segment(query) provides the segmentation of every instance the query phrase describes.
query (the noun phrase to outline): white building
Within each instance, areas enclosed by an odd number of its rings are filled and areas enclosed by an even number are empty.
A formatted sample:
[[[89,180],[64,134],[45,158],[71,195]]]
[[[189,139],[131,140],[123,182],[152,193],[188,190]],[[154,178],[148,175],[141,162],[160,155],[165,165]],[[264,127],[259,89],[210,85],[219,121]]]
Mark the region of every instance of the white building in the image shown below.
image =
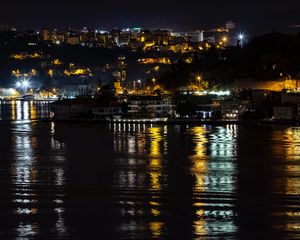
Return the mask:
[[[130,96],[127,102],[127,114],[131,117],[166,117],[171,115],[174,114],[174,105],[173,107],[172,99],[168,97],[154,96]]]

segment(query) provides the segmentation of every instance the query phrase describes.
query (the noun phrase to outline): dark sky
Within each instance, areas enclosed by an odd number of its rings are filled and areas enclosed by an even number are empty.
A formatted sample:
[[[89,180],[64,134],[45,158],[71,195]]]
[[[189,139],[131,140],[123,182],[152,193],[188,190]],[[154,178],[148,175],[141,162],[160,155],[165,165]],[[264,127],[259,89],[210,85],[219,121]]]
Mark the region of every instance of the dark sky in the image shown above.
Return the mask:
[[[300,24],[300,0],[224,0],[220,1],[214,0],[143,0],[138,1],[136,0],[83,0],[79,1],[75,0],[8,0],[1,3],[0,12],[0,22],[13,23],[17,28],[24,29],[48,27],[65,28],[70,26],[76,28],[84,26],[95,27],[101,29],[108,29],[114,27],[130,27],[141,26],[149,28],[168,28],[176,30],[183,30],[204,29],[209,28],[215,25],[219,25],[228,20],[236,22],[240,29],[254,33],[267,32],[273,30],[282,30],[292,24]]]

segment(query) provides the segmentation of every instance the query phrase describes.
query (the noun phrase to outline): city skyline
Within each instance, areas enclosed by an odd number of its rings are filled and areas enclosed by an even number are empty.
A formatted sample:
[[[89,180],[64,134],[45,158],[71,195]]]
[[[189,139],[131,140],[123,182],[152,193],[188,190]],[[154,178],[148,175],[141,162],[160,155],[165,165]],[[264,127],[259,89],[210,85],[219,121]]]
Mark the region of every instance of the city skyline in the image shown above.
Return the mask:
[[[135,1],[118,2],[100,2],[92,0],[88,0],[83,3],[79,2],[69,1],[60,2],[56,0],[52,0],[51,5],[45,5],[35,0],[31,0],[18,3],[14,0],[4,4],[0,11],[1,14],[0,21],[11,24],[22,30],[27,29],[54,28],[65,28],[69,27],[78,28],[84,26],[107,29],[117,27],[137,27],[141,26],[147,28],[168,28],[176,31],[198,29],[203,29],[210,28],[230,20],[236,22],[240,29],[247,29],[250,33],[257,34],[273,30],[280,31],[288,30],[290,26],[300,24],[300,17],[296,14],[300,9],[300,3],[295,0],[291,0],[288,6],[282,2],[273,2],[268,0],[263,2],[254,1],[248,2],[244,2],[232,0],[222,3],[200,1],[196,3],[190,0],[181,3],[177,3],[167,0],[162,3],[156,0],[142,4]]]

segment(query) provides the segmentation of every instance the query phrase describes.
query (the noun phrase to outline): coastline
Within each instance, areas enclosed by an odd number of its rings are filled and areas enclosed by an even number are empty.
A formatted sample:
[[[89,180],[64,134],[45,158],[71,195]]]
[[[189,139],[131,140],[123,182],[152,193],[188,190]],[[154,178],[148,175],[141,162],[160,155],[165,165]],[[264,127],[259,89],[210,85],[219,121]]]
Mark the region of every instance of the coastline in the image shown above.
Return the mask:
[[[226,125],[230,124],[241,125],[250,125],[254,126],[265,125],[279,125],[296,126],[300,125],[298,121],[285,121],[263,120],[259,120],[245,121],[241,120],[223,119],[210,120],[192,119],[167,119],[163,120],[153,119],[121,119],[117,120],[95,119],[83,119],[61,120],[57,120],[48,118],[50,119],[43,119],[40,121],[49,122],[61,123],[80,124],[113,124],[146,124],[169,125],[201,125],[205,124],[210,125]]]

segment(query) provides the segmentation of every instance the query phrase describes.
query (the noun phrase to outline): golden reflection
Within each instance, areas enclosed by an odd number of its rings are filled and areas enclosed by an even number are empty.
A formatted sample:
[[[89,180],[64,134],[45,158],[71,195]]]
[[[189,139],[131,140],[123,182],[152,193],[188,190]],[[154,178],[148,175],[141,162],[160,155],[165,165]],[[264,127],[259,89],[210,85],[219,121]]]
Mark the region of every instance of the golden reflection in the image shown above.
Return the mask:
[[[277,185],[275,191],[280,194],[286,194],[287,197],[294,196],[294,197],[299,196],[300,192],[300,179],[299,175],[300,171],[300,127],[293,127],[285,130],[274,130],[272,138],[273,142],[272,147],[273,153],[277,158],[281,160],[280,165],[275,165],[277,174],[281,176],[276,178]],[[285,208],[289,210],[285,212],[276,212],[273,214],[278,216],[285,215],[287,218],[287,222],[284,228],[288,231],[299,231],[300,227],[299,221],[300,215],[299,209],[288,204]]]
[[[285,141],[287,145],[286,147],[286,151],[287,159],[295,161],[300,160],[300,128],[290,128],[285,131]],[[299,170],[298,168],[297,170]]]
[[[194,153],[195,153],[191,158],[192,164],[191,168],[191,172],[195,178],[194,187],[194,194],[201,192],[206,192],[205,183],[205,177],[207,173],[207,159],[206,152],[207,150],[206,145],[208,141],[206,134],[207,132],[203,126],[197,126],[190,129],[190,133],[192,136],[194,146],[195,144]],[[194,226],[195,230],[194,231],[197,236],[202,236],[206,234],[206,223],[204,219],[204,211],[203,206],[206,205],[202,202],[198,201],[194,203],[195,210],[195,214],[197,218],[194,222]]]
[[[161,182],[160,184],[161,170],[162,167],[161,162],[161,157],[162,155],[160,145],[163,139],[163,133],[161,128],[157,127],[153,127],[148,129],[149,134],[150,138],[150,168],[149,166],[150,174],[150,184],[151,190],[158,191],[162,190],[161,189]]]
[[[12,120],[16,120],[16,102],[15,101],[11,101],[11,115],[12,113],[11,118]]]
[[[296,222],[298,223],[288,223],[286,226],[289,231],[295,231],[295,230],[299,231],[300,229],[300,223]]]
[[[285,194],[290,195],[300,195],[300,180],[299,176],[300,168],[300,128],[296,127],[297,128],[289,128],[284,131],[284,134],[282,134],[282,131],[273,131],[273,140],[277,144],[274,144],[273,151],[276,156],[286,160],[285,161],[283,167],[280,167],[279,171],[283,171],[283,175],[284,177],[283,181],[285,192]],[[283,190],[277,189],[281,192]]]
[[[150,139],[150,154],[149,152],[150,159],[149,167],[150,183],[150,191],[154,192],[151,197],[149,204],[151,209],[150,211],[153,217],[157,218],[161,215],[159,199],[155,194],[161,191],[162,189],[161,179],[162,175],[162,151],[161,146],[163,142],[164,138],[164,133],[166,130],[159,127],[149,127],[148,132]],[[160,236],[162,232],[162,223],[156,221],[150,222],[150,228],[153,238],[156,238]]]
[[[194,136],[195,143],[196,145],[195,149],[196,155],[196,157],[200,158],[204,157],[205,159],[206,155],[206,146],[205,146],[208,141],[206,135],[206,130],[203,128],[205,127],[195,127],[191,129],[191,132]]]
[[[152,215],[156,217],[160,215],[161,212],[158,210],[154,208],[152,208],[151,211]]]
[[[149,190],[149,199],[146,200],[148,203],[145,210],[145,206],[141,207],[139,202],[135,199],[129,201],[127,196],[124,200],[117,201],[121,208],[120,212],[122,216],[142,216],[146,214],[150,214],[153,220],[149,222],[148,227],[153,239],[161,237],[163,224],[159,220],[161,213],[160,192],[162,189],[162,185],[161,181],[162,177],[162,151],[167,151],[167,145],[165,144],[164,137],[167,130],[164,128],[149,126],[142,124],[131,122],[133,123],[125,123],[121,124],[117,123],[108,125],[110,129],[114,134],[114,148],[116,153],[121,156],[114,160],[118,162],[117,166],[120,166],[114,177],[115,187],[125,189],[129,191],[144,190],[142,191]],[[146,184],[148,185],[148,189],[144,189]]]
[[[194,191],[201,192],[205,191],[205,178],[204,180],[207,170],[207,159],[206,152],[207,150],[206,145],[208,141],[207,137],[206,136],[206,130],[202,127],[197,126],[190,129],[190,132],[193,137],[193,141],[195,145],[195,149],[194,150],[195,154],[191,157],[192,162],[191,171],[195,178]]]
[[[151,190],[158,191],[161,189],[160,179],[159,181],[160,176],[161,176],[159,172],[155,171],[153,172],[151,172],[150,175],[151,186]]]
[[[285,145],[285,152],[286,156],[285,158],[287,162],[283,170],[285,178],[284,183],[285,181],[285,194],[290,195],[299,196],[300,192],[300,179],[299,175],[300,171],[300,128],[290,128],[285,131],[284,137]],[[300,231],[300,225],[299,220],[300,214],[296,207],[294,211],[290,210],[286,214],[288,218],[288,222],[286,225],[286,231]]]
[[[164,223],[158,222],[151,222],[150,225],[150,229],[152,233],[153,238],[159,238],[161,235],[163,224]]]
[[[30,119],[36,119],[37,117],[37,109],[33,101],[30,101]]]
[[[162,129],[158,127],[153,127],[148,129],[150,138],[151,139],[150,152],[150,157],[160,157],[161,155],[160,148],[160,144],[163,138],[162,135]]]

